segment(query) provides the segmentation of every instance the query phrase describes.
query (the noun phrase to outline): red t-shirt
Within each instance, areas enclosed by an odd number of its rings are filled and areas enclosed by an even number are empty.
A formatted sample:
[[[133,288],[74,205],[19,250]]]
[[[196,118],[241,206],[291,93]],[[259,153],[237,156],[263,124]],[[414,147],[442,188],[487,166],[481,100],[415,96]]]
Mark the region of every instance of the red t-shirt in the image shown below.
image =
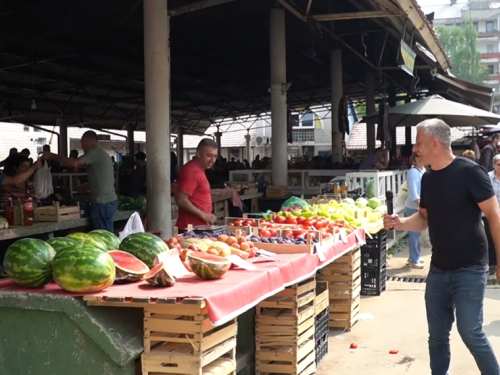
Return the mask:
[[[190,200],[195,207],[206,213],[212,213],[212,206],[210,186],[203,169],[196,161],[191,161],[182,166],[180,171],[177,189],[178,192],[188,195]],[[185,230],[189,224],[195,225],[206,225],[208,224],[198,217],[187,212],[179,208],[179,213],[176,226],[181,230]]]

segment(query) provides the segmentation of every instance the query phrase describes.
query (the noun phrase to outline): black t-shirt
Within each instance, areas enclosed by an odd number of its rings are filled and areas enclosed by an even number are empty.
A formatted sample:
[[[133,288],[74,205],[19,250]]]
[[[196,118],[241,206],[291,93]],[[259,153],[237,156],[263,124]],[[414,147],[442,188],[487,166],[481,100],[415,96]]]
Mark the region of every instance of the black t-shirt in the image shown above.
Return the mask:
[[[458,157],[444,169],[435,171],[431,170],[424,174],[421,183],[421,196],[420,207],[427,210],[430,240],[432,244],[432,254],[431,265],[443,270],[454,270],[473,265],[488,265],[488,244],[481,218],[481,211],[478,204],[494,196],[494,192],[488,175],[482,167],[469,159]]]

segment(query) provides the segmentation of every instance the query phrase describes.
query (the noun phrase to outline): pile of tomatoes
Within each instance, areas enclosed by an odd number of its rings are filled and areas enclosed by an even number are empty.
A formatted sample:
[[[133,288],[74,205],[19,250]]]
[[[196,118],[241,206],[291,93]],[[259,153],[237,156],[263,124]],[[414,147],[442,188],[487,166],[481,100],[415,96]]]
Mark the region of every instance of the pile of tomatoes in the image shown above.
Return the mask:
[[[257,227],[257,223],[255,219],[250,219],[246,218],[244,219],[238,219],[232,222],[230,222],[227,224],[228,226],[239,227]]]
[[[338,233],[340,228],[345,227],[345,222],[342,220],[337,221],[320,217],[314,217],[308,218],[300,217],[289,217],[277,216],[273,221],[261,220],[260,222],[259,235],[263,237],[275,237],[277,233],[277,230],[281,230],[286,237],[301,238],[310,233],[313,240],[315,237],[315,231],[321,232],[323,238],[328,238],[334,233]]]

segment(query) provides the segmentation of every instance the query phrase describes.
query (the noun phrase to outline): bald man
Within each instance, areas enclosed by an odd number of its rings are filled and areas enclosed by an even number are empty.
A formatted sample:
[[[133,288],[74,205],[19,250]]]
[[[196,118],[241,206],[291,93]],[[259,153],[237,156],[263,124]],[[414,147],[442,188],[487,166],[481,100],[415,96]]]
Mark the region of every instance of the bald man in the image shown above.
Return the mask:
[[[118,207],[118,203],[115,186],[113,163],[110,156],[103,150],[99,148],[98,139],[97,134],[93,131],[86,131],[81,138],[81,143],[84,154],[80,157],[76,159],[55,154],[48,152],[44,152],[44,158],[53,160],[69,168],[76,169],[86,166],[88,177],[88,189],[90,193],[91,203],[91,221],[95,229],[104,229],[113,232],[113,217]]]

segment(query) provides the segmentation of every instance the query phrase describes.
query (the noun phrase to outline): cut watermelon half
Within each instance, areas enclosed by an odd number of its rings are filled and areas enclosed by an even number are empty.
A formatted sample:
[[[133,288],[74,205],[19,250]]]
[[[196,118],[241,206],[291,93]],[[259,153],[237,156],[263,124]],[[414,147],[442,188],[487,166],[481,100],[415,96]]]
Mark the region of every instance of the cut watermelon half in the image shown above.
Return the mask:
[[[143,277],[146,274],[150,271],[149,267],[143,262],[131,254],[123,251],[117,250],[113,250],[108,252],[114,260],[116,268],[116,274],[115,283],[127,283],[140,281]]]
[[[161,287],[167,287],[175,285],[175,279],[166,269],[163,262],[160,262],[155,266],[147,273],[143,277],[148,283],[154,286]]]

